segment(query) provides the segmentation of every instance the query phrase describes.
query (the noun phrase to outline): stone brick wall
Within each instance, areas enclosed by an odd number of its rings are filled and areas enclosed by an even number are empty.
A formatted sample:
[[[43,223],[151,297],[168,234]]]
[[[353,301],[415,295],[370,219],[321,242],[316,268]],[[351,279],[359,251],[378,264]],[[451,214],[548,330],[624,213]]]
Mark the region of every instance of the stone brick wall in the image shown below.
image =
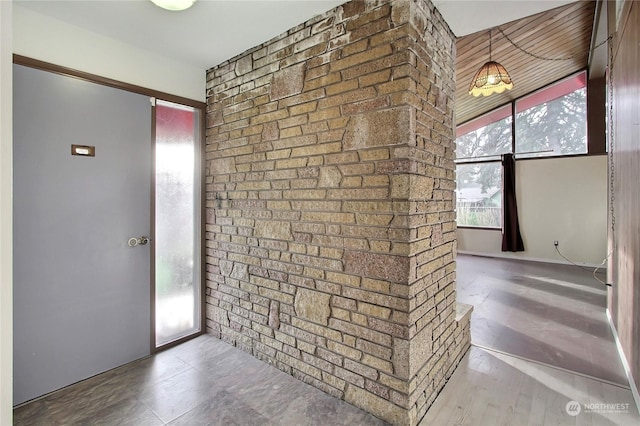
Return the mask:
[[[207,223],[206,227],[207,297],[207,331],[304,381],[395,424],[417,424],[469,346],[468,315],[462,323],[456,319],[453,108],[455,40],[437,10],[426,0],[351,1],[207,71]]]

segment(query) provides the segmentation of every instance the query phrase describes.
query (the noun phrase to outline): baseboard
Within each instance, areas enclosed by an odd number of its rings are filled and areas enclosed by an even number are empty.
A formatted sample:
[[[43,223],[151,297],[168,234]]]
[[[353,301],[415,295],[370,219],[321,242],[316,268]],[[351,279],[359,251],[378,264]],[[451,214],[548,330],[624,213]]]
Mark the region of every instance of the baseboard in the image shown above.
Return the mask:
[[[491,258],[497,258],[513,260],[532,261],[532,262],[549,263],[567,265],[572,266],[572,264],[562,260],[521,256],[515,256],[500,252],[477,252],[462,250],[458,250],[457,253],[460,254]],[[583,266],[587,268],[596,268],[603,273],[606,273],[606,268],[600,264],[578,263],[579,266]]]
[[[609,310],[607,307],[606,313],[610,328],[613,334],[619,356],[623,365],[629,384],[638,412],[640,412],[640,395],[631,372],[630,368],[623,350],[614,324]]]

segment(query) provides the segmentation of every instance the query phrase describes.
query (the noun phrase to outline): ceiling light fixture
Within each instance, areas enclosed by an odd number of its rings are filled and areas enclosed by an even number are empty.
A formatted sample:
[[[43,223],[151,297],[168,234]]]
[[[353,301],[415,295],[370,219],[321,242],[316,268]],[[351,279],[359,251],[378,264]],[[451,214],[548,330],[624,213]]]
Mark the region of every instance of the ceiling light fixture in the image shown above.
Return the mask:
[[[174,11],[179,11],[186,10],[194,4],[196,0],[151,0],[154,4],[158,6],[167,10]]]
[[[514,87],[513,83],[511,78],[505,68],[499,63],[492,60],[492,35],[490,28],[489,49],[490,53],[489,62],[486,62],[478,71],[473,78],[469,90],[469,94],[476,97],[481,96],[488,96],[494,93],[501,93]]]

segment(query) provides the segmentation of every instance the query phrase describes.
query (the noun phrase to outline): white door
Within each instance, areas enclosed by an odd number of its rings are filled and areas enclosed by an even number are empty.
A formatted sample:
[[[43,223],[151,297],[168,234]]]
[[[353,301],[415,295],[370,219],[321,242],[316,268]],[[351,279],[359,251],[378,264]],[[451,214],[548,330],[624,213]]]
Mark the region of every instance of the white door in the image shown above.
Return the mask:
[[[15,65],[14,78],[14,403],[18,404],[86,378],[148,355],[151,349],[151,325],[150,244],[129,247],[128,240],[133,237],[148,236],[151,230],[151,105],[148,97],[60,75]],[[72,155],[72,145],[95,147],[95,156]],[[80,148],[80,153],[90,152],[90,148]]]

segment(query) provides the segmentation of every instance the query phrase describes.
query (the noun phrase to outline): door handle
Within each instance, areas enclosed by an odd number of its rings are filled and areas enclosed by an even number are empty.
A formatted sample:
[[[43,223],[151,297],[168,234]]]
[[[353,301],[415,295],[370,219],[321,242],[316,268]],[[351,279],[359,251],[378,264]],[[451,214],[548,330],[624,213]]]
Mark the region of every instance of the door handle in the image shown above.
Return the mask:
[[[133,237],[128,240],[128,245],[131,247],[135,247],[139,245],[146,245],[150,241],[149,237],[145,236],[140,236],[142,237]]]

